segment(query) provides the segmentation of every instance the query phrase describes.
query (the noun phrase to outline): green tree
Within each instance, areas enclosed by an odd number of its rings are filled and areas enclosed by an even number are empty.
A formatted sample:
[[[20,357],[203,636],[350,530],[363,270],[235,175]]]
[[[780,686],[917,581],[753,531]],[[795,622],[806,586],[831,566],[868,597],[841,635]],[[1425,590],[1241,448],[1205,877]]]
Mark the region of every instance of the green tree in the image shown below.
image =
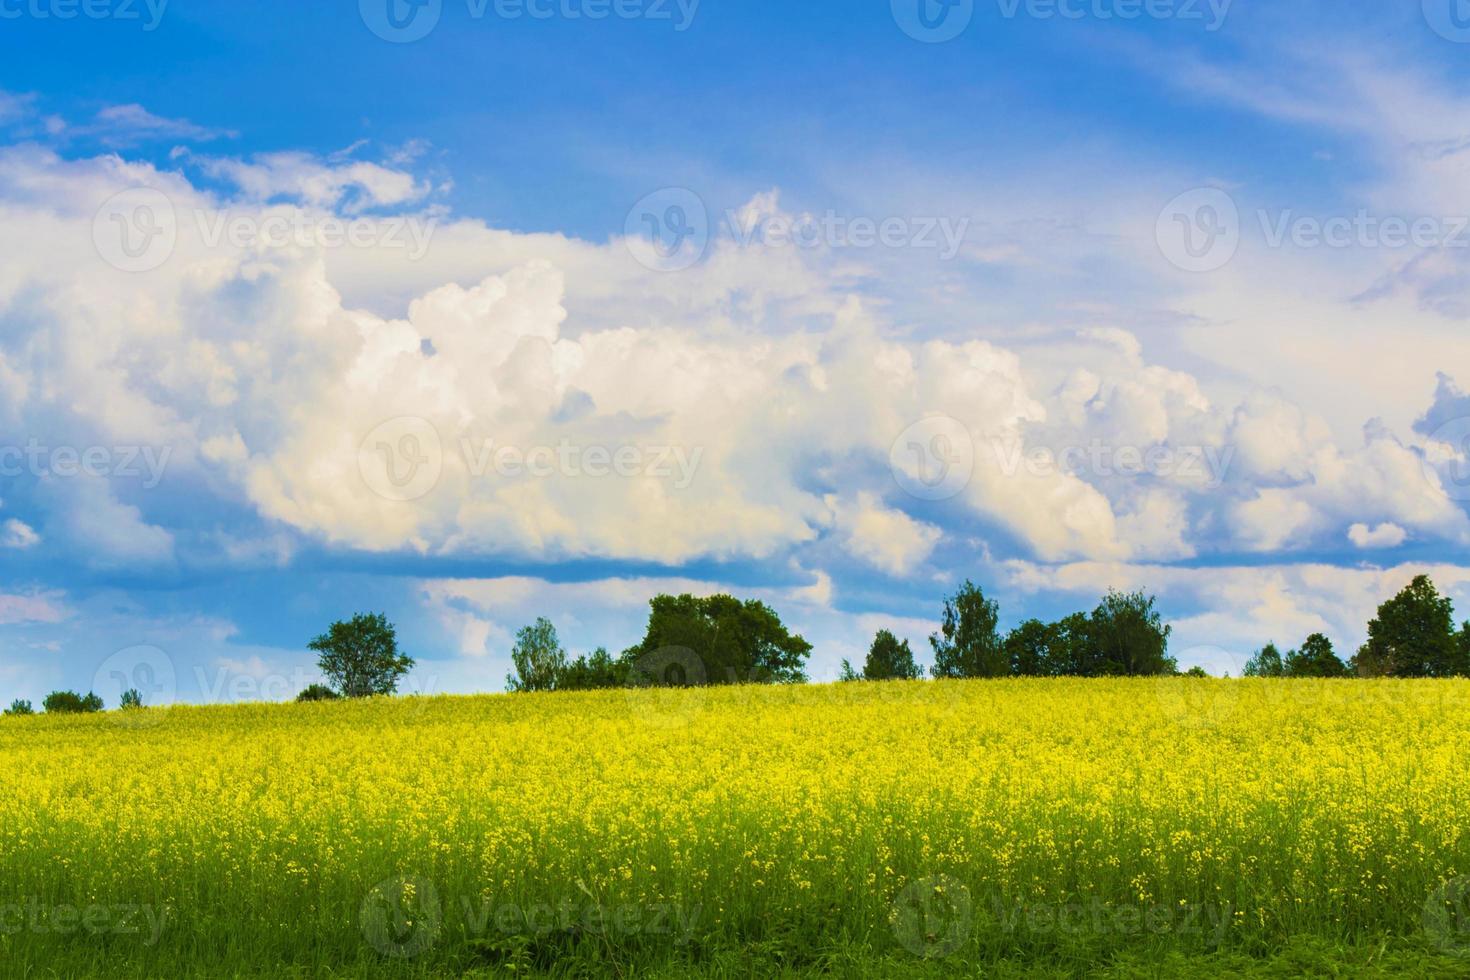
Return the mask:
[[[63,714],[76,713],[93,713],[102,711],[104,706],[101,698],[93,693],[82,696],[70,691],[53,691],[43,701],[43,707],[47,713]]]
[[[119,706],[120,710],[131,710],[140,709],[144,707],[141,694],[136,688],[130,688],[122,693]]]
[[[517,632],[512,657],[515,673],[507,676],[507,689],[514,692],[544,692],[557,690],[567,669],[566,651],[561,647],[555,626],[544,617],[539,617],[534,624],[524,627]]]
[[[309,702],[328,701],[340,699],[341,695],[330,687],[319,683],[313,683],[302,690],[297,696],[295,700],[302,703]]]
[[[566,666],[556,685],[558,690],[589,690],[625,686],[627,679],[627,667],[625,663],[610,656],[604,648],[598,648],[590,655],[582,655]]]
[[[26,716],[35,714],[31,701],[22,699],[15,699],[3,714],[14,716]]]
[[[1200,666],[1194,665],[1184,672],[1184,676],[1196,678],[1207,678],[1211,675]]]
[[[1087,614],[1078,611],[1047,627],[1048,639],[1047,659],[1049,668],[1054,676],[1096,676],[1101,670],[1100,654],[1092,641],[1092,623]]]
[[[1167,643],[1172,627],[1163,624],[1161,616],[1155,608],[1155,598],[1140,591],[1131,593],[1110,591],[1091,615],[1088,627],[1088,644],[1090,659],[1096,660],[1087,676],[1125,676],[1172,675],[1177,673],[1177,664],[1167,653]]]
[[[396,691],[399,680],[416,662],[399,651],[394,627],[383,614],[356,614],[351,620],[334,622],[327,632],[311,641],[308,647],[318,653],[318,667],[339,693],[347,697],[361,697],[392,694]]]
[[[986,599],[979,587],[967,579],[954,595],[945,598],[940,632],[931,635],[930,642],[934,652],[933,677],[942,679],[999,677],[1009,675],[1010,669],[1004,645],[997,628],[1000,609],[995,601]]]
[[[1465,674],[1470,665],[1462,662],[1461,651],[1453,621],[1453,605],[1449,598],[1441,595],[1428,576],[1420,575],[1395,597],[1380,605],[1376,617],[1368,624],[1368,639],[1353,659],[1353,667],[1358,674],[1371,677],[1447,677]]]
[[[900,641],[891,631],[884,629],[877,633],[871,645],[860,678],[868,681],[920,679],[924,672],[915,662],[913,653],[907,640]],[[850,674],[852,668],[844,661],[845,670]]]
[[[624,660],[632,673],[647,674],[644,665],[658,661],[658,683],[666,682],[662,653],[668,651],[688,651],[695,660],[686,664],[683,652],[674,659],[687,684],[797,683],[806,681],[805,665],[813,647],[801,636],[791,634],[771,608],[757,600],[741,601],[727,594],[699,597],[686,594],[681,596],[659,595],[650,601],[650,618],[644,641],[624,653]]]
[[[1314,633],[1305,640],[1301,649],[1292,651],[1287,655],[1284,666],[1285,676],[1297,678],[1337,678],[1349,676],[1349,667],[1337,656],[1329,639],[1321,633]]]
[[[1285,665],[1282,655],[1273,642],[1268,644],[1247,660],[1242,672],[1245,677],[1268,677],[1277,678],[1285,675]]]
[[[1060,625],[1048,625],[1034,618],[1024,622],[1007,634],[1003,645],[1010,671],[1015,676],[1053,676],[1059,672],[1057,658],[1060,653]]]

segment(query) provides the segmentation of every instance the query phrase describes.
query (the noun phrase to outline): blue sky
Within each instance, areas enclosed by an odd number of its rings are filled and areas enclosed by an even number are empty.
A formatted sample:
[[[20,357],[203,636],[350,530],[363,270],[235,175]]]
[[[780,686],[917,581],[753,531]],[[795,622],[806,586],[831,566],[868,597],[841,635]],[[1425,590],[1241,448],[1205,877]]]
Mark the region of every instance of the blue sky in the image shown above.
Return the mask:
[[[727,589],[764,598],[816,643],[812,674],[826,678],[884,625],[924,645],[943,592],[968,575],[1000,598],[1006,623],[1088,607],[1107,586],[1157,591],[1182,661],[1233,673],[1254,646],[1324,631],[1348,653],[1377,601],[1427,569],[1470,615],[1465,264],[1470,208],[1464,87],[1470,45],[1446,3],[1273,8],[1205,2],[957,2],[831,4],[584,2],[394,7],[421,39],[385,40],[385,0],[299,5],[101,3],[72,18],[65,0],[11,0],[0,15],[0,450],[0,543],[0,697],[103,684],[120,661],[172,677],[161,698],[198,701],[281,694],[311,671],[305,643],[331,620],[364,608],[387,611],[420,664],[415,690],[499,690],[515,628],[548,614],[574,651],[634,644],[654,591]],[[380,451],[426,450],[434,479],[409,491],[369,471]],[[540,476],[489,462],[498,447],[521,457],[565,444],[580,457]],[[583,472],[587,447],[630,453],[627,475]],[[110,236],[167,229],[159,251],[130,256]]]

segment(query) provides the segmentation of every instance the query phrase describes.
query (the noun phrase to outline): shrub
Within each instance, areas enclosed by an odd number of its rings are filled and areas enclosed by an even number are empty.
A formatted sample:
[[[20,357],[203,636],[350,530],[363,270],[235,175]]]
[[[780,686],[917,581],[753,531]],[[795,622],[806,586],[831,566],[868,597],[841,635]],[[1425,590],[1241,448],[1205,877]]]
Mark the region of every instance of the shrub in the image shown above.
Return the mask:
[[[43,707],[47,713],[63,714],[74,713],[93,713],[102,711],[104,706],[101,698],[93,693],[82,696],[70,691],[54,691],[43,700]]]
[[[11,702],[11,705],[3,714],[14,716],[22,716],[31,715],[35,714],[32,704],[29,700],[17,699]]]
[[[296,698],[296,702],[313,702],[338,700],[342,697],[338,692],[323,684],[313,683],[301,691]]]
[[[120,704],[119,706],[121,710],[133,710],[140,709],[144,707],[142,700],[141,693],[136,689],[129,689],[121,694]]]

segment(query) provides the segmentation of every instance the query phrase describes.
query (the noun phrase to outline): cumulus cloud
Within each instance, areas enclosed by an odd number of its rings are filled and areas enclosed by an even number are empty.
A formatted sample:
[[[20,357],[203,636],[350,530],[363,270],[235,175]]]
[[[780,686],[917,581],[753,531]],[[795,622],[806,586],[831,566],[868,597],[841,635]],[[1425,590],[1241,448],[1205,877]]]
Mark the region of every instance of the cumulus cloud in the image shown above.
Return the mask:
[[[241,189],[235,198],[194,186],[185,176],[113,157],[70,161],[29,146],[0,153],[0,215],[19,232],[0,243],[0,408],[9,432],[53,431],[74,443],[168,448],[168,480],[224,507],[245,507],[266,525],[348,550],[560,560],[591,558],[681,564],[703,558],[787,561],[832,539],[848,557],[896,576],[919,575],[945,537],[993,542],[1038,561],[1149,561],[1338,544],[1353,523],[1449,542],[1467,541],[1467,515],[1423,469],[1424,447],[1372,424],[1357,448],[1340,447],[1327,424],[1280,392],[1253,390],[1236,402],[1212,398],[1200,377],[1151,361],[1137,335],[1115,326],[1013,347],[974,338],[924,339],[899,332],[851,289],[850,270],[830,254],[719,239],[705,264],[676,275],[644,269],[621,239],[599,245],[551,236],[519,236],[467,221],[443,221],[421,263],[379,248],[208,241],[195,213],[256,220],[421,204],[429,185],[405,170],[294,153],[187,161]],[[72,480],[47,495],[55,535],[93,563],[148,566],[176,560],[178,533],[160,496],[123,493],[105,481]],[[142,276],[110,268],[92,245],[98,204],[137,184],[164,191],[177,220],[171,253]],[[918,421],[938,416],[957,422],[972,473],[947,501],[908,497],[891,468],[896,439]],[[337,283],[411,265],[415,279],[439,276],[396,311],[348,304]],[[474,651],[497,635],[474,620],[460,619],[461,649]],[[750,205],[766,215],[781,207],[777,195],[763,195]],[[241,539],[214,531],[195,540],[213,548]]]

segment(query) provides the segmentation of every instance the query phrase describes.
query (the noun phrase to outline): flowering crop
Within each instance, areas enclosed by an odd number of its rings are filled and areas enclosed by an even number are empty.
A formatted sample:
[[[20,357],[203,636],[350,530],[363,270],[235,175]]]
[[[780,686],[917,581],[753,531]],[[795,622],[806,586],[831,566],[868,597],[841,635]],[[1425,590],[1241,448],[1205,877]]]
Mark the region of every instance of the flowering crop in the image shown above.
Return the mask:
[[[797,963],[838,947],[935,964],[1165,940],[1188,949],[1267,949],[1300,934],[1350,941],[1378,935],[1417,935],[1453,953],[1468,948],[1462,875],[1470,874],[1470,683],[1172,679],[869,683],[255,705],[0,720],[0,962],[21,974],[72,961],[109,974],[266,970],[425,969],[430,965],[545,966],[563,955],[700,960],[720,951],[779,946]]]

